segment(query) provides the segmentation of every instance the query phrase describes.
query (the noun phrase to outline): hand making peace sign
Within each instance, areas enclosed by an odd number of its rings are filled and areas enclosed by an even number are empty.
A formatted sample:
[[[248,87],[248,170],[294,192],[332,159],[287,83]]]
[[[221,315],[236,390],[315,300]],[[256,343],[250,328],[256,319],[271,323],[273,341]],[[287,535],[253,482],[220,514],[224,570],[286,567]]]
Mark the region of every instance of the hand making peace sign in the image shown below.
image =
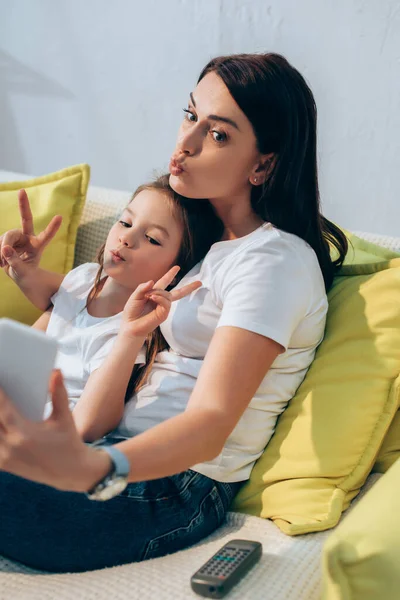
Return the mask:
[[[22,279],[32,268],[36,268],[39,264],[43,251],[56,234],[61,224],[62,220],[62,216],[54,216],[45,229],[36,236],[34,232],[32,213],[26,191],[23,189],[18,192],[19,209],[21,218],[21,229],[14,229],[6,232],[0,236],[0,265],[10,277],[14,280]]]
[[[166,291],[166,289],[171,283],[177,274],[180,268],[178,266],[174,266],[162,277],[156,283],[149,281],[139,285],[129,298],[125,306],[123,313],[123,319],[120,332],[137,337],[145,336],[166,320],[170,310],[172,302],[176,301],[187,296],[202,285],[200,281],[196,281],[188,284],[176,290]]]

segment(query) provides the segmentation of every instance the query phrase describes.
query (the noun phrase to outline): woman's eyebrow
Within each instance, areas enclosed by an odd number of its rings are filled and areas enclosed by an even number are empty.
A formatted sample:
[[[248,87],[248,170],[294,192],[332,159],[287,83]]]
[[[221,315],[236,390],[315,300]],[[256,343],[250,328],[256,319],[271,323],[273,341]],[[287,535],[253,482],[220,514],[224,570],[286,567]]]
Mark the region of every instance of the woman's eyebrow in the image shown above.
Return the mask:
[[[240,130],[236,122],[231,119],[224,117],[219,116],[214,114],[209,114],[211,115],[208,115],[207,119],[216,121],[220,121],[231,125],[235,127],[239,132]],[[190,95],[191,101],[194,107],[196,107],[196,104],[194,100],[193,93],[190,93]]]

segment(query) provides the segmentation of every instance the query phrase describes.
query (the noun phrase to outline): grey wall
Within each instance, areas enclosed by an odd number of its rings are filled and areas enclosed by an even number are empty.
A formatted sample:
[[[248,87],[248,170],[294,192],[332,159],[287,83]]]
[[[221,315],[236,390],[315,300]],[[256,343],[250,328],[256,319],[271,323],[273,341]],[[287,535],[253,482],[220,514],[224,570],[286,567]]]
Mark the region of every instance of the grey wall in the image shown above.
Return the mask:
[[[348,228],[400,235],[400,0],[112,0],[0,0],[0,168],[34,174],[41,174],[80,162],[88,162],[92,168],[92,183],[119,189],[133,189],[157,170],[166,169],[182,112],[201,68],[213,55],[246,51],[275,51],[284,54],[306,77],[314,92],[319,110],[319,144],[321,195],[325,214]]]

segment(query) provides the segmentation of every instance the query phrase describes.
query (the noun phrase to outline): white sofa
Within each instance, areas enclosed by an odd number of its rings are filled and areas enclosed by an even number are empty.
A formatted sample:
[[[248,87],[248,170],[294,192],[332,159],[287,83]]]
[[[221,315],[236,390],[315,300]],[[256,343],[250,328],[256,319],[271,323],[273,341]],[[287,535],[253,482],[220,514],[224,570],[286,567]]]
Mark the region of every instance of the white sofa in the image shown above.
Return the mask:
[[[36,571],[0,557],[0,600],[79,600],[125,600],[129,598],[144,600],[164,599],[179,600],[198,598],[190,588],[190,576],[223,544],[236,537],[257,540],[263,544],[263,556],[258,564],[228,596],[232,600],[318,600],[321,596],[321,550],[329,531],[293,537],[286,536],[271,521],[234,512],[229,512],[225,523],[220,529],[197,545],[180,552],[160,558],[99,571],[76,574],[48,574]],[[96,250],[102,242],[120,209],[129,201],[130,193],[110,190],[90,186],[78,234],[75,257],[75,265],[93,259]],[[370,240],[393,249],[400,249],[400,239],[368,234],[360,234]],[[361,493],[352,504],[356,504],[380,476],[370,475]],[[0,170],[0,181],[23,180],[24,176]]]

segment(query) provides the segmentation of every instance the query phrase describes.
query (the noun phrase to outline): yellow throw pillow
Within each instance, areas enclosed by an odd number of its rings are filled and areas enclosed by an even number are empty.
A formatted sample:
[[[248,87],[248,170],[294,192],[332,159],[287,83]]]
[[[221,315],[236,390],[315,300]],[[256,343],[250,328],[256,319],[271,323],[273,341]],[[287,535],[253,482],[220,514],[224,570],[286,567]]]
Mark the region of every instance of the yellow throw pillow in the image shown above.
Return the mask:
[[[327,529],[337,524],[341,514],[357,494],[373,466],[379,449],[399,406],[400,340],[400,259],[384,256],[382,261],[364,265],[350,259],[336,279],[329,293],[329,306],[325,337],[301,386],[278,421],[274,435],[254,467],[249,481],[241,488],[233,504],[233,509],[273,520],[286,533],[292,535]],[[352,237],[353,246],[357,246],[357,238]]]
[[[368,264],[387,261],[392,260],[390,259],[400,257],[400,253],[375,244],[359,237],[344,229],[343,231],[348,239],[349,245],[348,252],[345,258],[344,265],[348,266],[349,265],[356,266],[354,265]]]
[[[374,472],[384,473],[393,465],[396,460],[400,458],[400,408],[396,413],[396,414],[391,424],[380,449],[375,463],[373,469]]]
[[[73,264],[76,236],[86,196],[90,173],[89,165],[83,164],[64,169],[48,175],[24,181],[5,183],[0,183],[0,235],[8,230],[21,227],[17,195],[18,189],[26,188],[32,211],[34,220],[35,233],[42,231],[54,215],[62,215],[63,222],[55,237],[45,250],[42,257],[41,266],[59,273],[66,273],[71,269]],[[33,307],[10,278],[0,268],[0,317],[8,317],[31,325],[40,316],[40,311]]]
[[[374,244],[366,240],[360,238],[347,231],[345,231],[350,243],[349,250],[344,264],[348,265],[362,264],[385,261],[393,258],[400,257],[399,253],[393,251]],[[373,470],[374,472],[385,473],[390,467],[400,456],[400,408],[394,417],[380,449]]]
[[[400,593],[400,513],[398,505],[398,495],[400,487],[400,461],[397,461],[390,469],[367,493],[328,537],[323,548],[323,600],[398,600]]]

